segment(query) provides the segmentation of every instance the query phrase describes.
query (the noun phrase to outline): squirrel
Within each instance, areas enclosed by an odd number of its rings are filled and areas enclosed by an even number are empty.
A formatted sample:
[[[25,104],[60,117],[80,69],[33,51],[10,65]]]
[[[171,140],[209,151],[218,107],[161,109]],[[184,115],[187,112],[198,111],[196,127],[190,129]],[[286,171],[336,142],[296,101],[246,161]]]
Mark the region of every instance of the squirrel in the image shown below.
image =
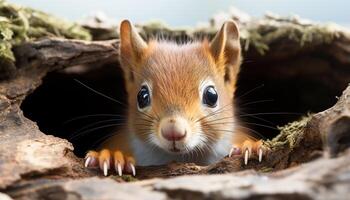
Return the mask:
[[[180,162],[191,162],[201,165],[207,165],[218,161],[228,155],[243,155],[245,165],[252,155],[256,155],[261,163],[264,148],[262,141],[250,137],[239,130],[235,115],[234,98],[235,86],[240,69],[241,59],[241,52],[239,30],[237,24],[233,21],[226,21],[211,41],[207,39],[183,44],[164,40],[151,40],[147,42],[140,36],[136,29],[128,20],[123,20],[120,26],[120,63],[124,76],[126,89],[128,97],[127,123],[118,133],[104,141],[97,150],[88,151],[85,158],[85,167],[92,168],[100,168],[106,177],[112,168],[120,176],[125,173],[136,175],[136,166],[162,165],[173,161]]]

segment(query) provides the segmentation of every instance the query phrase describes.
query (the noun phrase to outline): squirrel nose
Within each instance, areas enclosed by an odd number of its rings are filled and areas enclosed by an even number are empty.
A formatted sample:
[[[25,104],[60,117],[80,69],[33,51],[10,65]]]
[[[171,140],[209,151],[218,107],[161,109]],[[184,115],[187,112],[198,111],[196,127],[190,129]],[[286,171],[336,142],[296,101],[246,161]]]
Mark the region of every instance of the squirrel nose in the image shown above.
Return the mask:
[[[187,133],[185,125],[182,123],[181,124],[181,120],[172,119],[168,119],[163,125],[161,129],[161,133],[164,138],[170,141],[179,141],[183,139],[186,135]]]

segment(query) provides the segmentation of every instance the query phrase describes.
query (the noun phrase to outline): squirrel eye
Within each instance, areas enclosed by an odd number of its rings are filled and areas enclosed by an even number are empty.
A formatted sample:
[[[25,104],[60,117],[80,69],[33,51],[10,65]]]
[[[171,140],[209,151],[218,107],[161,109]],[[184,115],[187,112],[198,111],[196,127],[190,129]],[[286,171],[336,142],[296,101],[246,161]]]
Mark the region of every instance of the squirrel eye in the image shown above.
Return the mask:
[[[203,93],[203,103],[209,107],[215,107],[217,104],[218,96],[217,92],[214,87],[215,86],[209,86],[207,87],[206,87]]]
[[[137,97],[138,105],[139,108],[142,109],[150,105],[151,101],[150,97],[150,93],[148,87],[146,86],[142,86],[139,92],[138,93]]]

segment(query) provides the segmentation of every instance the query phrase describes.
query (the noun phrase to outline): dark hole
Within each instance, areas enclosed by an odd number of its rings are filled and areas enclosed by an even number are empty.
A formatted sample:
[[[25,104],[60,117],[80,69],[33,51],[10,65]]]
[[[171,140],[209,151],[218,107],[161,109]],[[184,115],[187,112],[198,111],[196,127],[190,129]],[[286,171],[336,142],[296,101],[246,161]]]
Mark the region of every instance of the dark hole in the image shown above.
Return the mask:
[[[91,91],[73,79],[76,79],[96,90],[115,99],[124,103],[126,102],[126,95],[120,69],[115,62],[98,67],[94,67],[89,70],[82,70],[90,67],[76,67],[48,74],[44,80],[42,85],[24,100],[22,108],[26,117],[38,123],[40,129],[45,133],[68,139],[72,142],[75,148],[75,153],[79,156],[83,156],[86,151],[114,132],[119,127],[111,125],[126,123],[118,117],[110,115],[124,115],[125,107]],[[306,60],[310,58],[299,57],[291,59],[297,61],[281,62],[271,63],[267,61],[257,61],[243,63],[236,93],[237,99],[238,114],[246,127],[253,129],[267,138],[272,138],[278,134],[277,125],[282,125],[295,120],[309,112],[318,112],[329,108],[336,102],[336,98],[346,86],[334,82],[337,88],[318,77],[306,73],[278,74],[277,68],[292,69],[301,60]],[[316,62],[311,60],[311,65]]]
[[[275,126],[282,126],[288,123],[299,119],[309,113],[316,113],[328,109],[336,103],[336,99],[347,86],[346,80],[334,80],[334,75],[330,70],[334,69],[331,63],[332,58],[327,57],[318,52],[314,52],[309,55],[299,55],[286,59],[277,60],[253,59],[247,58],[248,62],[243,62],[237,88],[236,94],[238,111],[237,115],[241,115],[240,119],[246,127],[252,128],[256,132],[267,138],[271,138],[277,135],[279,131]]]
[[[39,128],[45,133],[68,139],[74,144],[75,152],[78,156],[83,156],[87,150],[91,149],[104,139],[114,132],[113,130],[118,128],[118,125],[125,123],[124,118],[116,115],[124,115],[125,106],[110,100],[88,89],[76,80],[96,90],[125,104],[126,93],[124,89],[124,85],[120,70],[117,64],[106,64],[91,70],[86,70],[87,67],[79,66],[68,69],[69,71],[61,71],[48,74],[43,81],[42,85],[26,98],[22,105],[25,116],[38,123]]]

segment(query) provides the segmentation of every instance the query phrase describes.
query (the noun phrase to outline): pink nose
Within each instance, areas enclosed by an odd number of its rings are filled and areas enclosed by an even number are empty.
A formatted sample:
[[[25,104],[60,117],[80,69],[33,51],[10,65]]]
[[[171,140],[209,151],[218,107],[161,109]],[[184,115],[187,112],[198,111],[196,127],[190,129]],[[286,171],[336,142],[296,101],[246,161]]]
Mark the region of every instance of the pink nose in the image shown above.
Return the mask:
[[[184,139],[186,135],[186,129],[183,127],[178,123],[173,120],[169,120],[161,129],[161,133],[164,138],[170,141],[178,141]]]
[[[164,138],[170,141],[177,141],[181,140],[186,136],[186,132],[169,131],[166,131],[162,130],[162,134]]]

